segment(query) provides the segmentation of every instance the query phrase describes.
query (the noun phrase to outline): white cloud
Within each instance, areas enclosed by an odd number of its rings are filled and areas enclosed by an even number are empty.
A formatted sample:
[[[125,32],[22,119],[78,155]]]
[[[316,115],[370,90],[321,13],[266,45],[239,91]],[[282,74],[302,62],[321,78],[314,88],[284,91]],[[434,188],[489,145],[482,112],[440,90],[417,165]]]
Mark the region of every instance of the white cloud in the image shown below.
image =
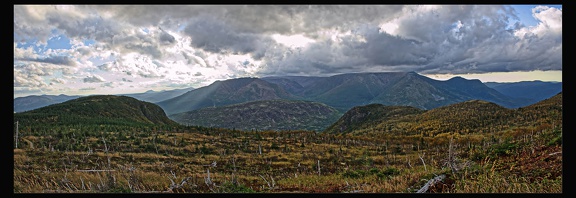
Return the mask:
[[[278,34],[273,34],[272,37],[276,42],[284,45],[293,49],[299,48],[303,48],[307,46],[311,43],[315,43],[315,40],[306,37],[301,34],[287,36]]]
[[[93,74],[93,75],[85,77],[84,79],[83,77],[83,82],[86,83],[94,83],[105,82],[105,79],[100,76],[99,76],[95,74]]]

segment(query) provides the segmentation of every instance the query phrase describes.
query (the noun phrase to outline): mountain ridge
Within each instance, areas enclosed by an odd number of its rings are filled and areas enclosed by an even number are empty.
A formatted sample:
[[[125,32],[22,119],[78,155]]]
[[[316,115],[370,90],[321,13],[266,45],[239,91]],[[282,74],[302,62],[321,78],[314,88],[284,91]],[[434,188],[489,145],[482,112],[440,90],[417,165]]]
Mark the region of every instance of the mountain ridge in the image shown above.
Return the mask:
[[[279,99],[299,99],[299,98],[287,92],[276,84],[273,84],[257,78],[238,78],[222,81],[217,81],[207,86],[192,90],[181,95],[167,100],[161,101],[156,103],[166,111],[170,115],[212,106],[213,107],[234,104],[251,101]]]

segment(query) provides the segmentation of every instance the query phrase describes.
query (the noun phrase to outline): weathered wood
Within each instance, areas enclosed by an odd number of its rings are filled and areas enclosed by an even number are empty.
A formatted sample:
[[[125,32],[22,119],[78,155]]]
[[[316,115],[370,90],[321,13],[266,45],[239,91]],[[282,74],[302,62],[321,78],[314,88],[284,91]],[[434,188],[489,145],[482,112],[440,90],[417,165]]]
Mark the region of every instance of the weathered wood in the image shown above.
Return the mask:
[[[434,177],[434,178],[429,180],[423,187],[416,192],[417,193],[423,193],[427,192],[430,187],[431,186],[438,182],[439,182],[445,179],[446,176],[443,173],[442,175]]]

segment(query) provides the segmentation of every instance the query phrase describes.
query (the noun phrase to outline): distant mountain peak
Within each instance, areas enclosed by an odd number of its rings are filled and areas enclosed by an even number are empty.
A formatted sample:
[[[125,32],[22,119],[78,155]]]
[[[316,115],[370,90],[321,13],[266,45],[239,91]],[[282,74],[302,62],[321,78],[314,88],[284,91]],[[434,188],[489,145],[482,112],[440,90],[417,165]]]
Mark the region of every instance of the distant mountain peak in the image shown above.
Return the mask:
[[[169,115],[207,107],[221,106],[259,100],[284,99],[295,99],[295,96],[287,92],[281,87],[276,84],[260,79],[251,77],[244,78],[230,79],[223,81],[217,81],[207,86],[192,90],[179,96],[163,101],[156,103],[163,108]]]
[[[466,79],[460,76],[456,76],[451,78],[447,81],[466,81],[469,79]]]

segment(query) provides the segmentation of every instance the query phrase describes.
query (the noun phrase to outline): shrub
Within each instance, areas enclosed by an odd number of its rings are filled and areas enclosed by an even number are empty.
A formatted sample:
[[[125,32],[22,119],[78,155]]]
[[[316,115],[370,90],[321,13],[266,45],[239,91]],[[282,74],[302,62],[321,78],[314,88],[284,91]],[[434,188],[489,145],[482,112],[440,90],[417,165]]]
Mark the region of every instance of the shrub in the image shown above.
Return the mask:
[[[352,178],[358,178],[362,177],[362,175],[355,171],[351,170],[349,170],[345,171],[342,175],[343,177]]]
[[[131,189],[124,187],[120,186],[116,186],[107,190],[108,193],[130,193],[132,192]]]
[[[230,182],[225,182],[219,187],[221,192],[228,193],[255,193],[256,191],[241,184],[234,184]]]
[[[509,139],[506,139],[504,143],[495,145],[491,148],[491,153],[493,157],[498,156],[507,155],[509,154],[519,146],[515,143],[510,142]]]
[[[398,169],[391,167],[390,168],[386,168],[388,169],[382,171],[382,175],[383,174],[387,176],[391,176],[400,174],[400,171]]]
[[[552,134],[553,136],[551,140],[547,143],[547,146],[561,145],[562,143],[562,131],[561,131],[557,129],[555,129]]]

